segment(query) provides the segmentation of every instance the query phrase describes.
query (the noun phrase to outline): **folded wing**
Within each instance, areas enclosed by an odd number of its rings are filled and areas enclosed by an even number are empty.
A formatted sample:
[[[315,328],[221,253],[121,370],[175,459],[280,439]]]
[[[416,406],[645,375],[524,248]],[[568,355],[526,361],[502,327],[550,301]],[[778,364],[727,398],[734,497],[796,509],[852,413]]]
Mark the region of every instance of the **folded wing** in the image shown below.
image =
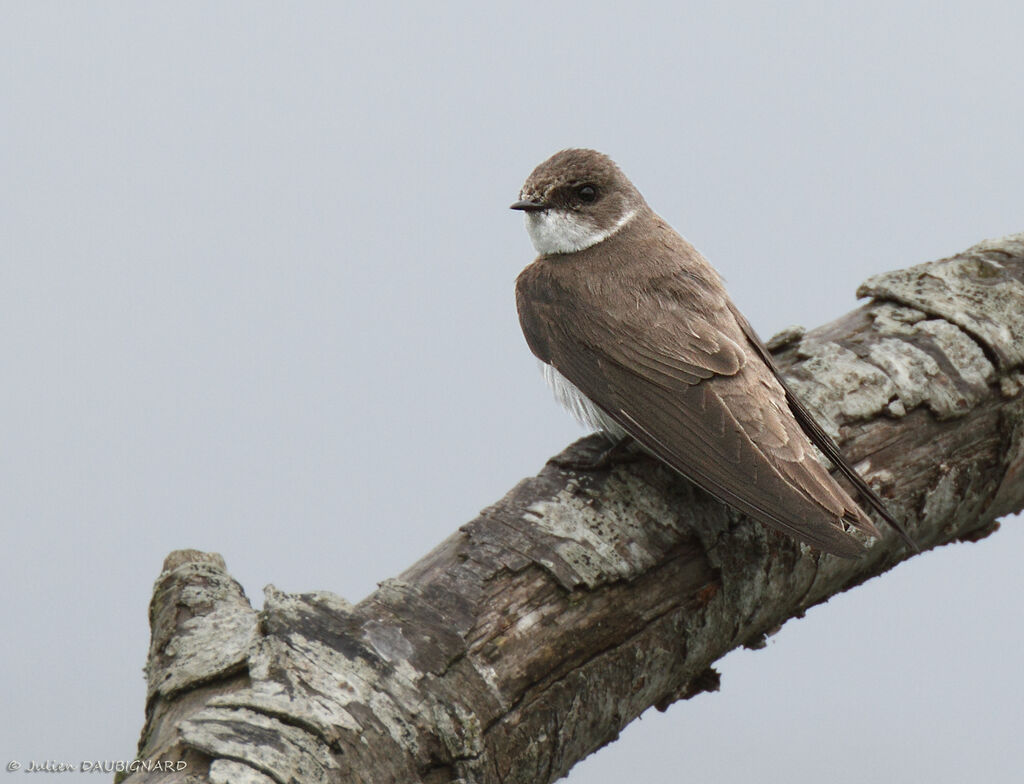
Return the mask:
[[[821,549],[846,557],[861,553],[860,544],[843,529],[846,524],[878,537],[873,524],[813,456],[810,442],[789,407],[786,392],[774,372],[751,345],[723,292],[714,310],[696,313],[677,298],[651,295],[651,300],[610,312],[607,298],[602,309],[581,308],[574,319],[561,319],[540,300],[520,309],[529,342],[545,348],[543,357],[651,453],[729,505]]]

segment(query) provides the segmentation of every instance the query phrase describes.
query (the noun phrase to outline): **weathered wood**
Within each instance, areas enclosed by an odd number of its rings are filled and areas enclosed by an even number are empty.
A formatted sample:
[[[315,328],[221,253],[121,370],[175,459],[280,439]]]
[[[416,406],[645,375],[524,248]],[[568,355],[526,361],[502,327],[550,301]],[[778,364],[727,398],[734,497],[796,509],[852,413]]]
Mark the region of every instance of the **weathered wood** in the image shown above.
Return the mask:
[[[138,754],[142,760],[187,759],[189,767],[178,773],[136,771],[129,781],[278,782],[552,782],[577,761],[607,742],[643,710],[718,688],[713,663],[737,645],[755,646],[788,619],[909,557],[891,531],[859,560],[834,559],[748,521],[649,459],[642,458],[606,471],[580,475],[550,464],[356,606],[326,592],[290,595],[268,588],[263,612],[254,612],[218,557],[187,550],[170,555],[153,593],[148,712]],[[839,320],[809,333],[792,331],[771,342],[778,359],[800,395],[924,549],[993,532],[997,518],[1024,506],[1024,233],[978,245],[954,258],[873,277],[860,290],[874,299]],[[561,457],[577,458],[604,446],[598,435],[571,445]]]

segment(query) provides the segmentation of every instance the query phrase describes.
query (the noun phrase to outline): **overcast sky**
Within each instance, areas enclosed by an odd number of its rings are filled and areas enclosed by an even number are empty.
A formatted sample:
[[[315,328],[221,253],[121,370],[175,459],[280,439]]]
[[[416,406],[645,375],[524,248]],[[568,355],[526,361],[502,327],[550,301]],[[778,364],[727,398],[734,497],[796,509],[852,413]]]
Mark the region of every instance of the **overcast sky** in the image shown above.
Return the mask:
[[[551,400],[518,328],[513,278],[533,257],[520,215],[506,209],[534,165],[565,146],[591,146],[613,155],[655,208],[716,264],[741,308],[765,337],[794,322],[813,327],[852,309],[856,285],[873,273],[949,255],[987,237],[1024,230],[1023,4],[1012,2],[431,4],[212,2],[18,2],[2,1],[0,272],[0,512],[3,522],[0,761],[131,759],[142,723],[149,592],[167,552],[187,546],[221,553],[256,605],[268,582],[285,591],[331,590],[354,602],[406,567],[582,432]],[[988,541],[931,552],[789,624],[762,651],[733,653],[722,662],[723,690],[648,715],[570,775],[572,784],[650,781],[925,782],[1015,782],[1022,766],[1021,520],[1013,519]]]

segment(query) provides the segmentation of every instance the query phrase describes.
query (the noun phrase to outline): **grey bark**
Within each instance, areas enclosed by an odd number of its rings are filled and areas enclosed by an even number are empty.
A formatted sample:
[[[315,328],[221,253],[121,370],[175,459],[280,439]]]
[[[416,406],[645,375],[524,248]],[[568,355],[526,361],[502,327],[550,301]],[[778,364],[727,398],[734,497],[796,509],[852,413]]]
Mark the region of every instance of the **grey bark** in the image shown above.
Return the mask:
[[[611,740],[640,712],[719,687],[713,663],[737,645],[756,647],[785,621],[910,557],[890,531],[857,561],[826,556],[741,517],[648,458],[600,472],[573,473],[550,463],[356,606],[325,591],[290,596],[268,587],[263,611],[255,612],[219,556],[183,550],[169,556],[152,595],[146,721],[138,749],[141,761],[185,760],[183,771],[137,770],[129,781],[260,782],[550,782],[564,775],[574,763]],[[955,541],[981,539],[997,528],[996,519],[1024,507],[1024,239],[1023,233],[980,244],[955,257],[873,277],[857,293],[872,299],[843,318],[810,332],[792,330],[771,341],[772,349],[800,395],[924,549]],[[562,456],[578,458],[603,447],[599,435],[573,443]]]

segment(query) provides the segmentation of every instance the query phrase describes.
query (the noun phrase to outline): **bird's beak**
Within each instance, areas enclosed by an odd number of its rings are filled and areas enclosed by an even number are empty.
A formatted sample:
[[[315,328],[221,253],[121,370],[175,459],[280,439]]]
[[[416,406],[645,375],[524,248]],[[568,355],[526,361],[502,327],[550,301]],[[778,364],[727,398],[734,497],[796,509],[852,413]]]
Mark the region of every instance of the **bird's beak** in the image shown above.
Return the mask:
[[[521,200],[510,205],[510,209],[531,212],[540,211],[545,209],[548,207],[541,202],[529,200]]]

